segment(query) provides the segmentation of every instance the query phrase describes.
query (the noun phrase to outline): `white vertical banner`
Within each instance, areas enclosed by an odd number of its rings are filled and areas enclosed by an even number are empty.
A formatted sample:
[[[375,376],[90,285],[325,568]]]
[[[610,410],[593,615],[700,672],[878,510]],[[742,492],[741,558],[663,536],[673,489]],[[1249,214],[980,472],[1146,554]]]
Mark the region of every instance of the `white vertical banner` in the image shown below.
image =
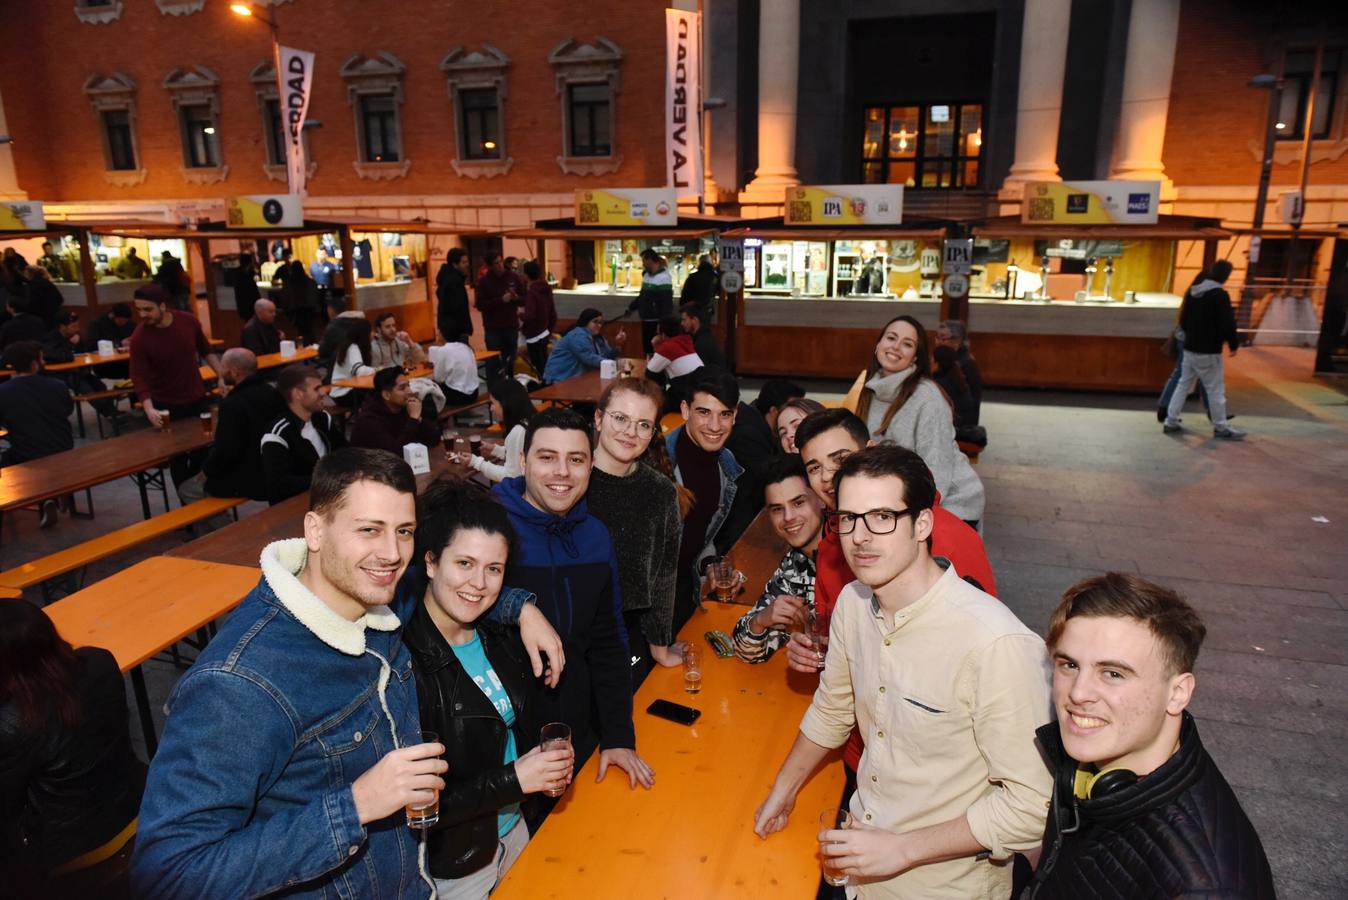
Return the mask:
[[[276,63],[283,135],[285,142],[285,153],[289,193],[304,196],[307,171],[302,135],[311,93],[314,53],[282,46],[278,46]]]
[[[701,100],[701,15],[696,12],[674,9],[666,9],[666,156],[667,185],[674,188],[677,196],[702,195],[704,189]]]

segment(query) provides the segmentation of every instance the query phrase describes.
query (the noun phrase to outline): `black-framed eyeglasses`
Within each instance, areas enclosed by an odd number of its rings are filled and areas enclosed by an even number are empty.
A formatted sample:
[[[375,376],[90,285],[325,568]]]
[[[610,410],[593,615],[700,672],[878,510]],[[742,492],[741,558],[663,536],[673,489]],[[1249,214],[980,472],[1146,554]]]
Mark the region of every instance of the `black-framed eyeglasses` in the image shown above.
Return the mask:
[[[642,437],[648,437],[652,435],[656,424],[650,420],[640,419],[634,419],[621,412],[609,411],[605,410],[605,414],[611,419],[620,432],[627,432],[630,428],[638,435]]]
[[[912,509],[896,510],[880,508],[860,513],[839,512],[836,516],[836,527],[839,534],[849,534],[854,531],[858,520],[864,520],[867,530],[874,535],[885,535],[894,532],[903,517],[916,514]]]

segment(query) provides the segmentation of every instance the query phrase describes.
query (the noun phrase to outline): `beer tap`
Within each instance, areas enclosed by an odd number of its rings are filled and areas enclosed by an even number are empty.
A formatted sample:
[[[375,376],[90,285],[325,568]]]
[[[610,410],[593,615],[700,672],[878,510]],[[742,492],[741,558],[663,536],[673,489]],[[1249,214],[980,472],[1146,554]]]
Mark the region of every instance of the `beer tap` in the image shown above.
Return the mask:
[[[1092,296],[1094,278],[1097,271],[1097,257],[1091,256],[1087,258],[1085,270],[1087,280],[1084,300],[1090,300]]]
[[[1105,257],[1104,297],[1107,301],[1112,300],[1111,293],[1111,287],[1114,270],[1114,262],[1113,257]]]
[[[1048,282],[1050,267],[1050,257],[1046,254],[1041,257],[1040,266],[1041,283],[1040,292],[1040,299],[1044,302],[1051,302],[1051,298],[1049,294]]]

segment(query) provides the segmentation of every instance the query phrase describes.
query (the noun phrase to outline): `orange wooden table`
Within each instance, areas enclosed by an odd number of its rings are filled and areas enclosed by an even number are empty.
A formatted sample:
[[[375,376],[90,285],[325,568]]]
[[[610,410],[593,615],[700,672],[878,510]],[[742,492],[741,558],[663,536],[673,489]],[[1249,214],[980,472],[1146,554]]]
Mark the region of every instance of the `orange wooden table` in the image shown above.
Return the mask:
[[[60,634],[75,647],[96,646],[112,652],[122,671],[130,673],[149,755],[153,755],[158,745],[141,663],[219,618],[239,604],[260,579],[260,568],[159,556],[149,558],[44,607]]]
[[[814,898],[819,882],[818,813],[840,803],[844,777],[837,753],[803,788],[787,828],[764,841],[753,834],[754,816],[794,740],[818,679],[788,673],[784,653],[753,667],[735,658],[717,659],[701,636],[709,629],[730,633],[744,606],[709,603],[707,613],[696,612],[679,636],[704,648],[702,691],[697,696],[684,693],[682,670],[656,667],[636,695],[634,704],[637,750],[657,773],[654,790],[631,789],[622,770],[609,770],[603,783],[594,784],[599,754],[590,759],[493,896],[494,900],[611,897],[741,898],[748,896]],[[702,717],[691,728],[654,717],[644,711],[657,697],[701,709]]]
[[[355,390],[373,390],[374,380],[374,374],[331,381],[331,387],[343,387]],[[423,364],[415,367],[407,373],[409,378],[429,377],[434,370],[429,366]]]

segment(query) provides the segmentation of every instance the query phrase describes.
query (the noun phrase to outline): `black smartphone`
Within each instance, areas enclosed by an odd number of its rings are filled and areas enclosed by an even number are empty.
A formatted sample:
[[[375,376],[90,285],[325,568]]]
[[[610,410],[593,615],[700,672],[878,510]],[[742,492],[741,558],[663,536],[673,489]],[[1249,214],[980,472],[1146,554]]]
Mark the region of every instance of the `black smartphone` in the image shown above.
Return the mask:
[[[691,725],[701,716],[701,710],[678,704],[662,699],[656,699],[647,709],[648,713],[680,724]]]

